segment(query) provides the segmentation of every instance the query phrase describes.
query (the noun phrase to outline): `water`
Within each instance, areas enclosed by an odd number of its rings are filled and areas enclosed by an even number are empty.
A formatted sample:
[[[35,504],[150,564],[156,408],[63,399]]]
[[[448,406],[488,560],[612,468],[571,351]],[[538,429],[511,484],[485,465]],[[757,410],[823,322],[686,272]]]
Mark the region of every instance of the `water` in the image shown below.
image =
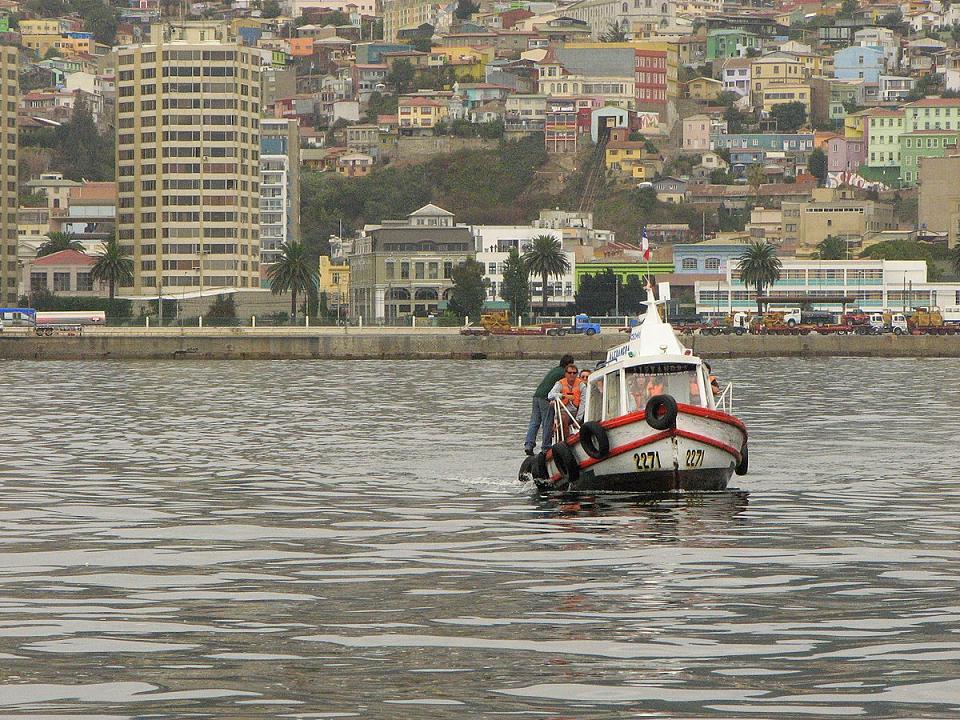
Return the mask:
[[[957,455],[960,362],[839,359],[716,362],[721,380],[735,379],[737,408],[751,432],[751,472],[728,494],[659,502],[541,501],[515,482],[531,390],[546,367],[536,362],[2,363],[0,465],[0,717],[311,717],[450,718],[481,717],[957,717],[960,713],[960,547],[960,462]]]

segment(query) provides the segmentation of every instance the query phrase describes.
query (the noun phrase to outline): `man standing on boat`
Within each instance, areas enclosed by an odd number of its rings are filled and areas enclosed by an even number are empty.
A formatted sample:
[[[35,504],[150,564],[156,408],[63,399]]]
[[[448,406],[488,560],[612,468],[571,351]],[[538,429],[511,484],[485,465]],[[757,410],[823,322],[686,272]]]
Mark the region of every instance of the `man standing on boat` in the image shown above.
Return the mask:
[[[550,448],[554,421],[554,412],[552,403],[546,398],[557,382],[564,377],[566,367],[575,362],[572,355],[566,354],[560,360],[558,365],[547,372],[543,379],[534,392],[532,405],[531,416],[525,440],[525,452],[528,456],[534,454],[538,429],[542,428],[542,449]]]

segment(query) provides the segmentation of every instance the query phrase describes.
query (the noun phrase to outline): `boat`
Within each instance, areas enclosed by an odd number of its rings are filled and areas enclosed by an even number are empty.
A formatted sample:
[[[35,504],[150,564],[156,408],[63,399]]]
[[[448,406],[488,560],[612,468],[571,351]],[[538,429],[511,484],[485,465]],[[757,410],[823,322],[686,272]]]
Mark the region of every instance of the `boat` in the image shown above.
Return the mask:
[[[680,343],[671,325],[661,317],[654,291],[649,285],[644,320],[633,329],[628,342],[611,349],[587,379],[585,411],[582,424],[571,417],[566,435],[562,423],[557,422],[551,448],[525,459],[520,469],[520,481],[533,481],[541,492],[656,493],[723,491],[734,473],[741,476],[748,471],[747,428],[733,413],[733,383],[715,393],[706,364]],[[556,401],[557,413],[569,413]]]

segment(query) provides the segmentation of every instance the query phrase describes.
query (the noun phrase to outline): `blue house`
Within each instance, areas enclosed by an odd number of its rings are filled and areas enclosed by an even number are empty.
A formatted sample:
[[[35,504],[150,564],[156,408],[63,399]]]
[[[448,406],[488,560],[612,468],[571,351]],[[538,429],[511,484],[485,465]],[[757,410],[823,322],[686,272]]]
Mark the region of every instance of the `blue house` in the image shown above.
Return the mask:
[[[834,77],[841,80],[862,80],[868,84],[878,84],[880,74],[885,72],[886,66],[883,50],[873,47],[858,47],[854,46],[841,49],[834,54]]]
[[[695,244],[678,244],[673,246],[673,255],[675,272],[681,274],[714,274],[725,279],[728,268],[735,267],[737,258],[744,252],[744,245],[731,243],[717,244],[708,242]]]

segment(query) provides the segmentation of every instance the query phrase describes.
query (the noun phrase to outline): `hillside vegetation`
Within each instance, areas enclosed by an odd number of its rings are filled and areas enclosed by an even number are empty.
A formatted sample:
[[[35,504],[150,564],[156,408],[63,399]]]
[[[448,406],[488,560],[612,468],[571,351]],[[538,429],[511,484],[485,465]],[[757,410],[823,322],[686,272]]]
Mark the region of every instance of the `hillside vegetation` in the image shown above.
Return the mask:
[[[455,214],[457,222],[472,224],[526,224],[537,217],[540,209],[554,201],[536,172],[547,160],[542,135],[517,142],[502,143],[496,150],[467,150],[431,159],[422,164],[399,167],[385,166],[362,178],[347,178],[331,173],[305,172],[301,184],[301,223],[305,240],[318,251],[325,253],[329,236],[337,233],[341,221],[345,232],[361,229],[364,224],[402,218],[417,208],[432,202]]]

